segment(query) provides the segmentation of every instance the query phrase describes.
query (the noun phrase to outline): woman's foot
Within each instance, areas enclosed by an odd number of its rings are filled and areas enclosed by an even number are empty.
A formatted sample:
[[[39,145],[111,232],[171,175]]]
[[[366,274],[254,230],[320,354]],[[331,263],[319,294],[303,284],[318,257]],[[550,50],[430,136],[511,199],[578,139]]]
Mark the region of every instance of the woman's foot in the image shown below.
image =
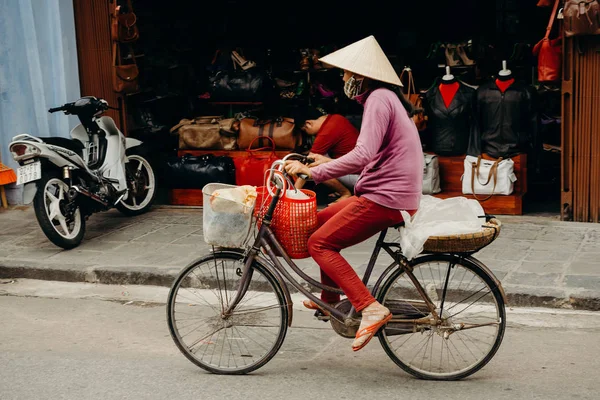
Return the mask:
[[[362,310],[362,317],[360,326],[356,334],[352,347],[353,351],[357,351],[365,347],[381,327],[383,327],[392,317],[392,315],[388,308],[376,301]]]

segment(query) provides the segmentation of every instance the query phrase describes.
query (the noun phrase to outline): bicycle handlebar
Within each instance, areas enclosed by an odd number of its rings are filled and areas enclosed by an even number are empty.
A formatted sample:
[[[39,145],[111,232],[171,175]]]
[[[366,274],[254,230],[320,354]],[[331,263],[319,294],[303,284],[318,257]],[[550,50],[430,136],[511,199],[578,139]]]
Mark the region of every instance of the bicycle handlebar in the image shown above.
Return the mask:
[[[283,190],[285,184],[284,180],[289,176],[285,170],[285,162],[291,159],[294,159],[304,164],[308,164],[314,162],[314,160],[308,157],[301,154],[294,153],[290,153],[281,160],[277,160],[272,163],[271,168],[269,172],[269,182],[272,182],[279,190]],[[305,180],[308,179],[308,176],[304,174],[298,174],[298,177]],[[273,170],[278,171],[283,175],[283,178],[278,174],[273,173]]]

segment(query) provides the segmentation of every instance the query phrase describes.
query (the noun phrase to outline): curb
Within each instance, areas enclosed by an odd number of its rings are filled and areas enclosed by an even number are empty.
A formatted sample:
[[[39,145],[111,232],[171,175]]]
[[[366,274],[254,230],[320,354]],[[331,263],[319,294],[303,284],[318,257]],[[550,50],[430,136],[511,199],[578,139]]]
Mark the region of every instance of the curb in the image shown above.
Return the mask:
[[[7,263],[0,263],[0,279],[15,278],[55,281],[108,284],[109,285],[146,285],[170,287],[182,268],[164,269],[159,269],[146,266],[130,267],[126,270],[116,267],[73,265],[64,264],[59,266],[51,266],[36,261]],[[559,289],[548,292],[535,288],[535,293],[528,292],[522,287],[504,286],[507,299],[506,307],[541,307],[596,311],[600,311],[600,292],[588,291],[569,293]],[[290,292],[294,293],[298,291],[290,285]]]

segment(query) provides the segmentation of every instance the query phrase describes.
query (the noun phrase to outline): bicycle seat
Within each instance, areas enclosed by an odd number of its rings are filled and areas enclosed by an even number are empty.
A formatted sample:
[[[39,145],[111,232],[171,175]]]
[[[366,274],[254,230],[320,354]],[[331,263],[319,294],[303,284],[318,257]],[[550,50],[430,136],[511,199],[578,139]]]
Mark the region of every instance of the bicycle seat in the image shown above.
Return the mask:
[[[403,221],[395,225],[390,226],[395,229],[399,229],[401,227],[405,226],[405,222]]]

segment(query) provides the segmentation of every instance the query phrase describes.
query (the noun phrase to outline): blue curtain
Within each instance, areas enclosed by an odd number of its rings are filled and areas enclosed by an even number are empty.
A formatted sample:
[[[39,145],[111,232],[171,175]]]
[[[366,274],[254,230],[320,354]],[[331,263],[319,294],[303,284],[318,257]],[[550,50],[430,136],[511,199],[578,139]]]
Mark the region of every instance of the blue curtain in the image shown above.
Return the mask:
[[[66,117],[62,113],[48,114],[47,109],[78,99],[80,94],[75,29],[72,0],[0,0],[0,148],[2,156],[2,162],[12,168],[17,167],[8,150],[8,145],[12,137],[21,133],[28,133],[34,136],[57,136],[68,137],[70,129],[78,123],[76,117]],[[21,188],[10,184],[6,189],[10,204],[18,204],[23,202]]]

